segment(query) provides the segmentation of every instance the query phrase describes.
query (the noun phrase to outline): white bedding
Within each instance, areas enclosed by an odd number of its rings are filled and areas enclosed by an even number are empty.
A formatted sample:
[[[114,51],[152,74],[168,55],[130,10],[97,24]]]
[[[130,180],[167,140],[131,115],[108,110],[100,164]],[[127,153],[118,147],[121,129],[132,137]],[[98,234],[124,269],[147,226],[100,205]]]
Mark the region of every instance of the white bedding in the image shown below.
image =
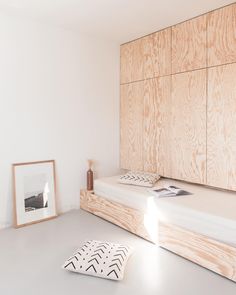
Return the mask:
[[[236,246],[236,193],[217,190],[198,185],[195,185],[168,179],[162,179],[157,182],[157,187],[175,185],[193,193],[193,195],[165,198],[157,198],[148,193],[146,188],[129,185],[119,184],[117,176],[95,180],[94,187],[95,194],[104,198],[115,201],[135,209],[143,211],[148,215],[156,215],[160,221],[169,222],[187,229],[226,243],[231,245]]]

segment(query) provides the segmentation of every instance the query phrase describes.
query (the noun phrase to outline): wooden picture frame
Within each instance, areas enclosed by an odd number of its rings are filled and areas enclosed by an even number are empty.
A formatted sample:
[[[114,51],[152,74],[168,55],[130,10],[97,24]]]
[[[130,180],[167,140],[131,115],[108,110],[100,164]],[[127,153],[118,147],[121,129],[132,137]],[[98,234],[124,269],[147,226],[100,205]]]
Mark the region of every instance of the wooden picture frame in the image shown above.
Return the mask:
[[[14,212],[14,225],[16,228],[52,219],[57,216],[56,193],[55,160],[42,161],[21,163],[16,163],[12,165],[13,179]]]

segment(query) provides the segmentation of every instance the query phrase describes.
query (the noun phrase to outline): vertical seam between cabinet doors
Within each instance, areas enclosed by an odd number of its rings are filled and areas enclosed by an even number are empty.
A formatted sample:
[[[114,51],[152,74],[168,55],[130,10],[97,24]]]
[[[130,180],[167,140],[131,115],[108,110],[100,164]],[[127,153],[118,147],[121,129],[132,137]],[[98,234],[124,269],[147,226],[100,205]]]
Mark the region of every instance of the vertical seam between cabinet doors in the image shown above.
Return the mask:
[[[208,21],[210,13],[209,13],[207,14],[206,15],[206,158],[205,177],[206,185],[208,182],[208,81],[209,77],[208,72]]]
[[[170,126],[169,133],[170,135],[171,136],[166,138],[170,139],[170,143],[172,146],[172,138],[173,140],[172,133],[172,104],[173,82],[173,75],[171,75],[170,78],[170,104],[171,102],[170,109],[170,120],[168,117],[168,126]],[[168,148],[168,155],[170,158],[170,162],[167,166],[169,166],[167,170],[167,172],[169,172],[169,177],[172,178],[173,178],[172,157],[172,152],[169,152],[169,146]],[[165,165],[164,167],[166,167],[166,164]],[[168,170],[169,168],[169,171]]]
[[[142,151],[141,155],[142,159],[141,158],[142,164],[142,171],[145,171],[144,154],[146,152],[144,148],[144,139],[145,129],[144,131],[145,126],[144,122],[145,112],[144,105],[145,107],[145,88],[146,84],[145,82],[147,81],[143,80],[142,83],[141,88],[142,94],[141,92],[142,100],[142,104],[141,102],[142,110],[142,125],[141,129],[142,135],[141,139],[142,145]]]
[[[170,70],[171,70],[170,75],[172,75],[172,51],[173,39],[172,41],[173,33],[173,26],[170,28],[171,32],[171,38],[170,43],[171,47],[170,54],[170,59],[171,63]]]
[[[168,125],[171,126],[169,131],[171,134],[170,139],[171,141],[172,139],[172,131],[171,133],[172,128],[172,101],[173,83],[173,68],[172,64],[173,64],[172,58],[173,59],[172,55],[173,49],[173,27],[175,26],[171,26],[171,45],[171,57],[170,55],[171,61],[171,67],[170,84],[170,105],[171,103],[170,110],[170,119],[168,118],[167,122],[169,119]],[[169,177],[173,177],[172,174],[172,154],[168,149],[168,154],[170,158],[170,163],[166,165],[168,166],[168,167],[167,171],[169,175]],[[164,171],[165,170],[166,164],[162,166],[164,167]],[[169,168],[169,172],[168,170]],[[172,145],[172,142],[171,143]],[[168,148],[169,150],[169,147]]]
[[[119,63],[120,61],[119,70],[120,68],[119,79],[120,84],[119,87],[119,167],[121,170],[121,89],[122,85],[121,80],[121,44],[120,47],[120,58]]]

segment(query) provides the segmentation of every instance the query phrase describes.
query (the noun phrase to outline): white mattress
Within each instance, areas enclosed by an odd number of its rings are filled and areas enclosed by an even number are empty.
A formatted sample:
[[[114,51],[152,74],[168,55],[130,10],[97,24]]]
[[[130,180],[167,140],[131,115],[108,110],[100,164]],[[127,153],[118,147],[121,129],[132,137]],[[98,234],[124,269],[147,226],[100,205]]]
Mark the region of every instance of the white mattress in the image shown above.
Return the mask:
[[[118,176],[95,180],[94,187],[95,194],[104,198],[118,202],[125,205],[145,212],[147,216],[156,216],[160,221],[169,222],[195,232],[226,243],[231,245],[236,246],[236,193],[217,190],[198,185],[188,184],[188,183],[167,179],[162,179],[157,182],[156,187],[162,187],[171,185],[175,185],[193,193],[193,195],[165,198],[160,198],[154,197],[148,192],[146,188],[118,183]]]

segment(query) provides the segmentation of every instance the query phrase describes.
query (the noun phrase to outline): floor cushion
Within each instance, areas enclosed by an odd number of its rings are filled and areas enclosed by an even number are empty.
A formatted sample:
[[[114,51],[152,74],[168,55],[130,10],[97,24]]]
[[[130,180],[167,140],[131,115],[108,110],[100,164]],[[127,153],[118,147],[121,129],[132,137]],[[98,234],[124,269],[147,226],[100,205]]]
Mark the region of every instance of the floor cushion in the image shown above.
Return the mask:
[[[132,247],[112,243],[92,240],[86,242],[64,263],[63,268],[70,271],[99,277],[114,280],[122,280],[124,275],[125,266],[132,252]]]

